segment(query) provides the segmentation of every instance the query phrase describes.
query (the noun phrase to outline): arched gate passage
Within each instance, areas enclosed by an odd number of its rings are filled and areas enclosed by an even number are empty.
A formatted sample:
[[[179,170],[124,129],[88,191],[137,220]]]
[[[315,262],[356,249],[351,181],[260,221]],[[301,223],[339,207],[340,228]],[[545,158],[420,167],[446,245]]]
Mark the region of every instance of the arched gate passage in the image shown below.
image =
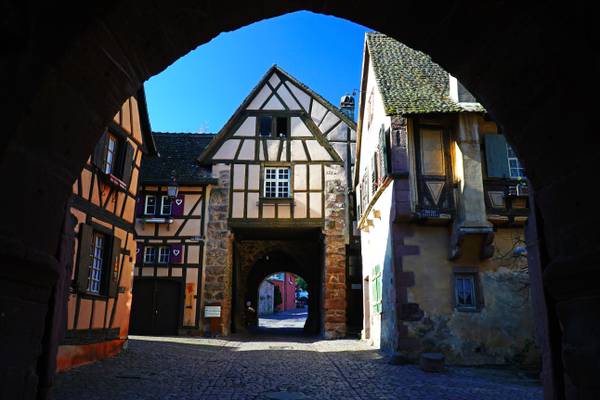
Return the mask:
[[[65,203],[73,182],[114,111],[141,83],[193,48],[221,33],[262,19],[301,9],[335,15],[366,25],[428,53],[469,88],[503,128],[525,164],[535,192],[539,238],[534,231],[530,244],[532,286],[540,334],[543,338],[546,389],[549,396],[594,397],[600,392],[595,372],[599,369],[600,292],[598,288],[600,236],[596,234],[595,197],[588,194],[595,180],[598,139],[590,120],[596,108],[597,30],[590,4],[549,5],[475,2],[447,3],[433,7],[423,2],[405,1],[399,14],[384,2],[352,3],[345,1],[282,2],[278,1],[214,2],[160,1],[142,5],[130,0],[88,3],[86,7],[74,9],[69,5],[11,1],[5,4],[3,31],[6,43],[1,66],[4,133],[0,139],[0,173],[6,188],[18,188],[18,194],[8,193],[0,198],[0,205],[6,212],[0,231],[0,268],[2,369],[0,385],[8,397],[44,395],[52,379],[52,362],[57,343],[56,318],[62,314],[63,299],[53,292],[64,280],[64,265],[69,261],[68,251],[60,246]]]
[[[260,284],[267,276],[282,271],[287,271],[301,276],[306,279],[309,287],[308,317],[304,329],[305,334],[321,334],[322,326],[321,294],[323,289],[323,267],[321,239],[318,230],[298,233],[296,238],[290,238],[282,240],[274,240],[272,236],[253,235],[253,239],[247,238],[236,239],[235,254],[235,281],[232,298],[234,302],[232,324],[232,331],[244,331],[244,306],[246,301],[251,301],[254,305],[258,303],[257,295]]]

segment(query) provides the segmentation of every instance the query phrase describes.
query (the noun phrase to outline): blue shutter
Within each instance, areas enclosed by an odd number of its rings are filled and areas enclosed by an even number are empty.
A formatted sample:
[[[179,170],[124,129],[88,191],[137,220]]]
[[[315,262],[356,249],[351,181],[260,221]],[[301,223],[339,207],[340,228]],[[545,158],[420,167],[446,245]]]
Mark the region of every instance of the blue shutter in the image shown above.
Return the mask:
[[[499,134],[487,134],[484,136],[485,144],[485,150],[487,169],[487,177],[507,178],[510,177],[509,172],[507,154],[507,143],[505,137]]]

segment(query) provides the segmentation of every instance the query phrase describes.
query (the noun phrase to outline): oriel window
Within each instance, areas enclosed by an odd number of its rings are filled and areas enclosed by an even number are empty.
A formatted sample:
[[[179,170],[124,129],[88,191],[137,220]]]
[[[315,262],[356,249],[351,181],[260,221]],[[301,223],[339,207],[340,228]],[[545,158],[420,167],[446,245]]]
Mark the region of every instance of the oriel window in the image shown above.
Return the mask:
[[[106,239],[104,235],[100,233],[94,233],[92,243],[92,248],[90,254],[90,273],[89,282],[87,290],[92,293],[99,294],[101,289],[102,281],[102,271],[105,258],[105,249]]]
[[[290,168],[286,167],[282,168],[268,167],[264,169],[264,197],[269,198],[289,198],[290,194],[289,183],[290,185]]]

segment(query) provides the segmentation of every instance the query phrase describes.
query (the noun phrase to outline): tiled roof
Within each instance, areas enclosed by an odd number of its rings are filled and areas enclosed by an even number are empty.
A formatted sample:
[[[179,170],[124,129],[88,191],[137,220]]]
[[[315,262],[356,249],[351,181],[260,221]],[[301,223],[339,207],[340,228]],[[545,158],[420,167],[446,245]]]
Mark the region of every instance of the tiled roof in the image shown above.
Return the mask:
[[[174,133],[166,132],[153,132],[152,135],[158,151],[159,156],[144,156],[142,160],[140,184],[166,184],[170,182],[172,171],[174,171],[178,185],[194,185],[216,183],[215,179],[211,177],[211,167],[199,164],[197,160],[198,156],[216,135],[212,134]]]
[[[382,96],[385,109],[387,115],[398,114],[411,114],[455,112],[469,111],[474,112],[485,112],[484,108],[479,103],[457,103],[449,97],[449,74],[437,64],[433,62],[429,56],[419,51],[414,50],[399,42],[383,34],[373,32],[366,35],[366,40],[377,83]]]

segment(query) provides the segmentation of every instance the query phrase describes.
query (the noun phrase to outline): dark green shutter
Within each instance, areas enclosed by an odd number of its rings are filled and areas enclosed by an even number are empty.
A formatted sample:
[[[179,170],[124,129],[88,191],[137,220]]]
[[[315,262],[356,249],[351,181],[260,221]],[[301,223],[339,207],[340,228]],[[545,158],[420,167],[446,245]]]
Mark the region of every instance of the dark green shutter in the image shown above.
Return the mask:
[[[107,142],[108,136],[106,132],[102,134],[102,135],[97,143],[92,156],[92,162],[94,165],[102,170],[104,168],[104,164],[106,156],[107,146]]]
[[[119,280],[119,269],[121,258],[121,241],[118,237],[113,237],[112,244],[112,249],[106,271],[108,275],[108,280],[109,284],[108,291],[108,297],[115,297],[117,296]]]
[[[79,233],[78,256],[77,267],[76,282],[78,291],[85,291],[88,289],[89,281],[93,235],[93,230],[91,226],[86,224],[80,224]]]
[[[131,178],[133,166],[135,160],[133,160],[134,152],[133,146],[128,142],[126,142],[123,161],[122,180],[127,186],[129,186]]]
[[[487,177],[509,178],[509,172],[507,154],[507,145],[505,137],[499,134],[487,134],[484,136],[485,144],[485,149],[487,169]]]

